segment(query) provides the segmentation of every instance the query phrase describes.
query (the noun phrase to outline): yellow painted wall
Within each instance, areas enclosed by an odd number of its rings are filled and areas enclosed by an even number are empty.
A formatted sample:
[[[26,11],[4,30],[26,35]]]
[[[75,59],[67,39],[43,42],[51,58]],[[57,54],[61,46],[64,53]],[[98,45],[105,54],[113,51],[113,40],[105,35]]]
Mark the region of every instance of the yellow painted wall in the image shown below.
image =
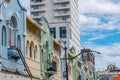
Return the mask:
[[[26,61],[29,67],[31,72],[34,77],[40,78],[40,47],[39,49],[40,42],[40,38],[39,40],[40,34],[40,29],[35,25],[33,20],[31,18],[30,20],[28,16],[27,18],[27,25],[26,23],[27,28],[25,29],[27,29],[26,42]],[[32,52],[32,57],[30,57],[30,45],[32,41],[33,45]],[[37,47],[37,49],[34,48]]]

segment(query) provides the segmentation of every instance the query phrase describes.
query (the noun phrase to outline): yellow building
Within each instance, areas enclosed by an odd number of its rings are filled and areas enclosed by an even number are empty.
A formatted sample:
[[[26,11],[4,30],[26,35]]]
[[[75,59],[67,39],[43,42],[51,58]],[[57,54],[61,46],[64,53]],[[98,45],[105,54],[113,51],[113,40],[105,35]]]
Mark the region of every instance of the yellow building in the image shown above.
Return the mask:
[[[33,77],[38,78],[40,78],[40,32],[43,30],[39,27],[41,26],[39,25],[31,18],[27,16],[26,21],[27,22],[26,27],[27,34],[26,37],[26,61],[28,65]]]

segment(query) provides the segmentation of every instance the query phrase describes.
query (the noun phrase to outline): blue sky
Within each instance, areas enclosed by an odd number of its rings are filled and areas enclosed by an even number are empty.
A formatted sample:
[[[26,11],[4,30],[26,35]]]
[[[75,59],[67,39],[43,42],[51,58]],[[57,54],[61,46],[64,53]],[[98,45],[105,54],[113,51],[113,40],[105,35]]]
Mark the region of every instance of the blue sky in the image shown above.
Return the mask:
[[[80,2],[79,1],[80,7],[79,5],[80,11],[80,21],[81,33],[80,37],[81,39],[81,43],[82,47],[89,48],[98,51],[102,53],[101,55],[97,55],[96,53],[96,66],[97,70],[102,70],[106,68],[108,64],[112,63],[119,67],[120,67],[120,48],[120,0],[79,0]]]
[[[108,64],[112,63],[119,67],[120,67],[120,48],[120,0],[79,0],[79,8],[80,16],[79,14],[80,20],[80,29],[81,47],[84,48],[90,48],[90,49],[98,51],[102,53],[103,54],[99,55],[95,54],[96,62],[96,66],[97,70],[102,70],[106,68]],[[28,8],[28,14],[29,12],[29,0],[21,0],[23,5],[24,5],[27,10]]]

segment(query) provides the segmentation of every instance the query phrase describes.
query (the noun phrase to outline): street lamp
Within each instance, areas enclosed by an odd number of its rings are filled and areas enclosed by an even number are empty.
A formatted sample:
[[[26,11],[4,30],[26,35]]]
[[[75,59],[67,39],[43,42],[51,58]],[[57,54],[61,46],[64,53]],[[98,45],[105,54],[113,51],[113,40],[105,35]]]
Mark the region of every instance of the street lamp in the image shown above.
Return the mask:
[[[102,54],[100,52],[89,49],[85,49],[85,48],[81,50],[81,52],[75,56],[71,58],[67,58],[67,47],[63,48],[65,49],[65,58],[61,58],[65,60],[66,72],[66,80],[68,80],[68,64],[74,59],[80,55],[86,52],[94,52],[98,54]],[[69,63],[67,63],[67,60],[70,59]]]
[[[67,59],[67,47],[65,46],[64,50],[65,48],[65,59],[66,71],[66,80],[68,80],[68,70]]]

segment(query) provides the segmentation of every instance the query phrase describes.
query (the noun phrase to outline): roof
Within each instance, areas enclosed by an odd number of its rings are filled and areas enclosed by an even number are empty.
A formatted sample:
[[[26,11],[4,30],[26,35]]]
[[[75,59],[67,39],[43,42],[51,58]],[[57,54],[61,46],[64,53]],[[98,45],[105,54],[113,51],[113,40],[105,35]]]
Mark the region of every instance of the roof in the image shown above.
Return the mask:
[[[26,20],[27,18],[30,22],[31,20],[31,24],[32,23],[39,29],[45,33],[47,32],[45,31],[44,31],[38,23],[29,16],[27,14]]]

